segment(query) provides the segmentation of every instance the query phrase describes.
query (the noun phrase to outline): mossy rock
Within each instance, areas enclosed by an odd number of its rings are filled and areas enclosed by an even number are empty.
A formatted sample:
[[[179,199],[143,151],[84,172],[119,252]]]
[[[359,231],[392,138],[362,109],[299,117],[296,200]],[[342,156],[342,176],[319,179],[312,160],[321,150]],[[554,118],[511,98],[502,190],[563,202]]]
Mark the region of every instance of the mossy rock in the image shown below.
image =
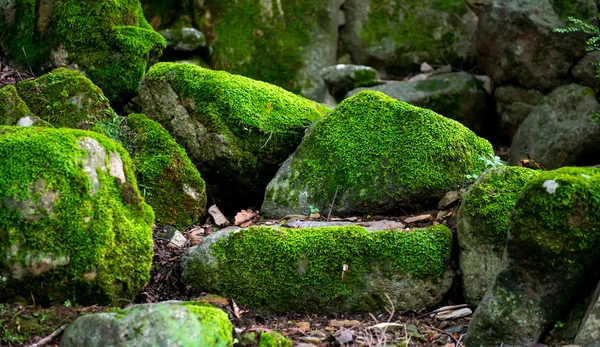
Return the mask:
[[[470,324],[466,346],[493,346],[503,344],[529,346],[538,342],[542,334],[550,330],[557,321],[568,322],[571,306],[581,293],[593,291],[600,278],[597,267],[600,262],[600,170],[591,168],[562,168],[554,171],[546,171],[531,179],[521,192],[509,221],[509,232],[506,245],[506,257],[503,261],[503,268],[499,273],[492,287],[488,290],[477,309]]]
[[[488,288],[494,281],[501,267],[502,257],[505,248],[509,218],[523,187],[532,179],[538,176],[541,172],[526,168],[518,167],[502,167],[487,171],[481,175],[465,194],[458,212],[457,235],[460,251],[459,255],[462,280],[463,295],[466,303],[475,306],[479,303]]]
[[[147,203],[154,208],[157,223],[172,225],[183,229],[196,222],[203,216],[206,210],[206,200],[205,183],[198,171],[182,148],[161,125],[151,120],[142,114],[130,114],[126,120],[133,133],[129,145],[136,170],[137,181]]]
[[[75,346],[88,346],[92,347],[109,346],[119,347],[132,346],[179,346],[183,347],[202,346],[233,347],[233,328],[226,313],[209,305],[193,302],[167,301],[163,303],[135,305],[116,312],[87,315],[79,318],[66,329],[59,345],[66,347]]]
[[[271,332],[265,331],[261,333],[260,341],[257,347],[293,347],[293,342],[286,338],[278,332],[273,331]]]
[[[141,84],[139,101],[143,113],[166,128],[183,147],[201,173],[207,184],[207,194],[216,201],[219,206],[233,205],[237,208],[260,204],[264,193],[264,188],[279,166],[293,151],[300,142],[306,127],[329,111],[328,107],[302,98],[273,85],[220,71],[214,71],[188,64],[160,63],[151,68]]]
[[[433,64],[450,64],[454,66],[467,66],[475,64],[475,38],[477,19],[469,10],[463,0],[347,0],[344,4],[344,12],[346,16],[346,24],[341,27],[340,33],[343,46],[351,54],[353,63],[371,66],[395,76],[403,76],[410,72],[416,72],[424,61]]]
[[[0,300],[19,295],[28,298],[33,297],[37,303],[46,303],[53,299],[60,302],[67,300],[82,304],[121,304],[123,300],[132,300],[143,287],[148,278],[153,255],[151,226],[154,220],[153,210],[140,197],[130,157],[122,147],[102,135],[88,131],[34,127],[0,127],[0,252],[6,255],[0,259],[0,274],[5,280],[0,288]]]
[[[319,72],[324,68],[335,64],[336,59],[338,35],[338,4],[334,1],[311,0],[297,1],[214,0],[204,0],[198,11],[200,28],[206,36],[212,52],[212,64],[215,69],[226,71],[277,85],[295,93],[299,93],[310,99],[322,102],[325,96],[326,88]]]
[[[349,92],[345,97],[350,97],[364,90],[379,91],[395,99],[409,103],[416,106],[429,109],[448,118],[454,119],[480,135],[485,132],[489,116],[489,96],[482,84],[474,75],[464,72],[458,72],[432,76],[426,79],[417,81],[391,81],[375,86],[358,88]]]
[[[457,185],[466,182],[466,174],[482,172],[484,163],[478,158],[494,155],[490,144],[459,123],[428,110],[419,108],[397,100],[378,92],[364,91],[344,101],[330,114],[313,125],[296,151],[282,166],[267,188],[262,209],[268,217],[278,218],[293,213],[308,213],[311,208],[328,212],[333,201],[332,214],[337,215],[393,213],[399,209],[414,209],[435,204],[447,192],[456,189]]]
[[[198,291],[212,292],[235,299],[238,303],[274,312],[297,312],[326,313],[383,311],[389,303],[386,293],[392,301],[396,310],[403,311],[437,305],[451,285],[453,274],[448,268],[453,237],[446,226],[440,225],[425,229],[368,231],[364,228],[356,226],[303,228],[252,227],[248,229],[237,230],[233,228],[211,234],[198,246],[192,248],[184,255],[182,281]]]
[[[0,89],[0,125],[15,125],[19,119],[33,115],[25,102],[20,97],[16,88],[12,85],[8,85]]]
[[[380,83],[380,77],[377,71],[371,67],[359,65],[340,64],[333,66],[329,66],[321,71],[321,75],[324,80],[331,95],[339,102],[343,100],[348,92],[357,88],[374,86]]]
[[[3,34],[0,41],[6,55],[21,68],[26,69],[32,68],[35,73],[39,75],[54,68],[64,66],[82,71],[88,77],[104,90],[109,99],[114,102],[122,102],[135,95],[139,84],[149,64],[159,56],[166,45],[165,40],[151,28],[144,18],[139,0],[91,1],[44,1],[40,3],[30,0],[13,0],[5,3],[0,9],[0,30]]]

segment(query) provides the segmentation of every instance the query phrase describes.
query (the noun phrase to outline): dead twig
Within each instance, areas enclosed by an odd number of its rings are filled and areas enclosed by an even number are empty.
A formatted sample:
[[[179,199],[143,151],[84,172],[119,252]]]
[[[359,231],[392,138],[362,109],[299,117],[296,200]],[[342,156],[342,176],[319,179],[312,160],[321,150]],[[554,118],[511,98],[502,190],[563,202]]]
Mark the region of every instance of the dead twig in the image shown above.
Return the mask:
[[[386,306],[386,311],[390,314],[390,318],[389,316],[387,323],[390,323],[393,317],[395,312],[395,308],[393,302],[390,297],[387,293],[384,293],[386,297],[390,303],[391,307],[391,312]]]
[[[22,48],[24,55],[25,58],[30,71],[31,75],[35,77],[35,75],[32,70],[31,66],[28,60],[28,58],[26,54],[26,52],[23,46],[22,47]]]
[[[456,343],[456,347],[460,347],[461,345],[459,341],[455,338],[451,334],[444,331],[436,328],[432,326],[429,324],[427,324],[428,327],[438,332],[448,336]]]
[[[437,309],[430,312],[424,313],[416,317],[418,319],[422,318],[429,315],[439,313],[453,310],[468,307],[468,305],[466,304],[459,304],[461,305],[448,306]]]
[[[64,324],[51,334],[36,343],[30,345],[29,347],[35,347],[42,346],[50,342],[51,341],[60,334],[67,328],[68,324]]]
[[[330,217],[333,209],[336,198],[338,193],[339,187],[337,187],[333,198],[327,218],[327,222],[329,222],[330,221]]]

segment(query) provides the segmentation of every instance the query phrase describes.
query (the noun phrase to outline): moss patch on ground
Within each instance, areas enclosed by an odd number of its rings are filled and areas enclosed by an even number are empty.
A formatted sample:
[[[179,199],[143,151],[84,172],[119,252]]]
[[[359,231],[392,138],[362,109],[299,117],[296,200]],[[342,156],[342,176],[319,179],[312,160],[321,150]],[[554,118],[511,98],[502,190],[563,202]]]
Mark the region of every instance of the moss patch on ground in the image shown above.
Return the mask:
[[[154,221],[153,211],[140,197],[130,157],[122,147],[100,134],[80,130],[31,127],[0,127],[0,251],[7,256],[0,259],[0,273],[7,280],[0,290],[0,297],[19,295],[35,298],[36,302],[48,302],[51,296],[60,302],[67,300],[80,303],[115,303],[135,297],[148,279],[152,258],[152,238],[151,227]],[[95,142],[106,150],[105,169],[96,169],[97,185],[92,182],[82,166],[89,154],[79,146],[83,140]],[[108,155],[122,159],[125,183],[109,174]]]
[[[165,40],[151,28],[144,18],[139,0],[91,1],[66,1],[44,2],[43,6],[38,6],[35,0],[17,0],[8,5],[3,14],[8,20],[0,21],[1,43],[8,56],[24,68],[31,66],[36,74],[41,74],[49,66],[57,67],[63,65],[81,70],[95,83],[103,89],[112,101],[121,101],[133,96],[151,60],[157,58],[166,46]]]
[[[429,278],[435,283],[442,278],[449,262],[452,239],[451,233],[446,226],[440,225],[424,229],[418,229],[410,231],[394,231],[390,230],[371,232],[357,226],[298,229],[255,227],[235,232],[209,245],[212,256],[204,259],[194,259],[193,251],[188,253],[189,258],[184,260],[183,281],[194,286],[198,290],[220,293],[250,307],[263,308],[278,312],[292,311],[315,312],[325,309],[341,311],[364,311],[380,309],[387,300],[383,295],[382,288],[371,288],[379,275],[389,279],[422,279]],[[392,297],[403,294],[388,288]],[[349,268],[343,272],[344,263]]]
[[[130,146],[139,186],[147,203],[154,208],[157,222],[174,226],[184,229],[193,223],[197,222],[206,210],[206,201],[205,182],[183,149],[161,125],[140,114],[132,114],[127,117],[127,123],[134,134]]]

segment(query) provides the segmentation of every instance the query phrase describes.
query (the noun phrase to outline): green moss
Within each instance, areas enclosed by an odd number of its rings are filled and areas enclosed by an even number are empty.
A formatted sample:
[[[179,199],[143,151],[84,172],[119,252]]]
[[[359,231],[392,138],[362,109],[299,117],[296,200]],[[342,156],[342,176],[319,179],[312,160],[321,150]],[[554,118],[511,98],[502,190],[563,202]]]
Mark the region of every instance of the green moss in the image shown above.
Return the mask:
[[[100,88],[95,85],[87,78],[75,71],[59,68],[34,80],[19,83],[16,87],[19,94],[32,112],[43,120],[57,127],[64,127],[86,129],[94,122],[109,117],[114,114],[107,99]]]
[[[259,342],[258,347],[292,347],[293,345],[292,341],[289,340],[279,333],[274,331],[270,332],[264,331],[261,335],[260,344]]]
[[[233,327],[228,318],[228,315],[222,310],[212,307],[211,305],[197,302],[184,302],[183,305],[189,310],[193,312],[201,323],[205,333],[202,334],[202,343],[196,342],[198,345],[215,346],[219,346],[224,345],[229,346],[233,346]]]
[[[523,257],[517,260],[526,263],[533,263],[535,268],[558,267],[563,264],[584,269],[600,257],[600,170],[592,168],[562,168],[557,170],[544,172],[530,182],[523,190],[510,220],[509,229],[515,243],[515,247]]]
[[[363,311],[380,308],[387,300],[381,293],[365,292],[373,279],[368,275],[379,271],[386,272],[385,278],[431,278],[436,280],[441,278],[449,262],[452,239],[449,229],[442,225],[409,231],[394,231],[390,230],[371,232],[357,226],[298,229],[255,227],[242,230],[220,240],[210,248],[219,263],[219,267],[206,266],[199,262],[187,264],[183,279],[201,290],[218,292],[228,297],[233,297],[240,303],[253,307],[268,308],[276,312],[293,311],[315,311],[326,308],[338,311],[343,310],[349,299],[355,300],[350,310]],[[348,265],[348,271],[342,276],[342,264]]]
[[[483,171],[483,162],[477,159],[482,156],[488,157],[493,154],[492,145],[455,121],[441,116],[429,110],[419,108],[391,98],[379,92],[363,91],[343,101],[333,112],[316,123],[294,155],[290,165],[289,183],[284,187],[276,185],[267,190],[265,204],[273,205],[290,206],[290,201],[298,201],[299,191],[308,189],[308,202],[322,210],[327,210],[337,190],[339,212],[345,213],[387,213],[402,205],[413,207],[420,202],[438,199],[446,192],[455,189],[456,185],[465,181],[465,174]],[[361,206],[368,206],[369,211],[360,210]]]
[[[139,186],[142,187],[146,202],[152,206],[155,212],[157,223],[174,225],[179,228],[185,228],[198,220],[205,213],[206,205],[205,183],[183,149],[161,125],[140,114],[132,114],[127,117],[127,122],[135,134],[130,145]],[[191,189],[195,192],[195,197],[185,192]]]
[[[353,73],[354,83],[355,88],[363,87],[367,87],[375,85],[377,81],[377,72],[373,70],[369,69],[358,69]]]
[[[477,220],[477,239],[481,238],[482,242],[489,243],[501,249],[505,247],[510,215],[523,188],[528,182],[539,175],[540,171],[519,167],[506,167],[489,171],[481,176],[476,183],[472,185],[464,198],[461,208],[460,214],[466,217]]]
[[[320,38],[311,36],[312,31],[330,32],[330,3],[314,0],[308,0],[299,2],[289,1],[280,1],[267,4],[249,0],[204,0],[204,10],[211,15],[200,23],[202,31],[206,34],[214,53],[212,57],[214,68],[224,70],[277,85],[295,93],[299,93],[301,87],[297,82],[299,72],[304,67],[303,48]]]
[[[151,227],[154,217],[152,209],[140,200],[136,203],[125,203],[120,193],[120,181],[104,170],[96,170],[100,186],[92,196],[92,182],[82,167],[82,160],[87,157],[87,152],[81,149],[78,144],[81,139],[88,137],[94,139],[110,153],[118,153],[122,161],[126,179],[139,196],[129,154],[121,147],[98,133],[77,130],[30,127],[0,127],[0,205],[0,252],[9,256],[0,258],[0,273],[15,273],[14,269],[27,268],[39,258],[50,258],[63,264],[34,277],[26,275],[20,280],[7,275],[8,279],[0,289],[0,297],[20,294],[26,297],[34,296],[37,302],[46,302],[52,297],[59,301],[70,299],[80,303],[108,303],[131,299],[139,292],[148,278],[152,257]],[[42,197],[54,192],[58,195],[50,210],[46,207],[29,209],[37,218],[26,219],[22,212],[17,212],[10,206],[28,206],[27,200],[34,205],[41,202]]]
[[[579,0],[575,1],[571,0],[551,0],[552,5],[561,20],[565,21],[569,17],[574,17],[585,21],[591,23],[595,21],[596,17],[597,9],[593,1],[585,1]]]
[[[197,167],[201,168],[203,177],[207,182],[210,196],[227,196],[226,200],[234,196],[244,198],[244,194],[251,195],[253,201],[263,198],[264,188],[281,163],[289,156],[300,142],[306,127],[329,111],[328,107],[302,98],[273,85],[220,71],[214,71],[187,64],[159,63],[148,72],[145,83],[164,82],[168,83],[178,95],[184,105],[194,105],[187,108],[192,119],[202,124],[205,134],[218,134],[223,138],[216,140],[215,136],[203,135],[198,137],[199,141],[212,141],[216,143],[202,143],[208,148],[216,148],[212,150],[202,149],[194,151],[191,145],[183,139],[184,146]],[[173,121],[163,114],[149,115],[158,121],[177,138],[184,135],[174,133]],[[198,132],[195,126],[189,131]],[[228,182],[217,187],[218,182]],[[185,125],[179,124],[179,130]]]
[[[111,100],[120,101],[134,95],[149,61],[160,55],[166,44],[163,38],[151,28],[145,20],[139,2],[135,0],[126,0],[104,1],[96,0],[83,2],[74,0],[53,2],[51,7],[39,11],[46,16],[38,16],[36,12],[37,5],[35,0],[17,0],[14,6],[14,21],[4,22],[1,28],[3,33],[2,43],[8,56],[15,60],[24,68],[32,67],[37,74],[41,74],[45,65],[52,60],[51,52],[67,51],[68,55],[62,54],[67,61],[61,62],[85,71],[87,76],[103,89]]]
[[[0,125],[15,125],[20,118],[33,115],[23,100],[19,97],[17,89],[11,84],[0,89]]]

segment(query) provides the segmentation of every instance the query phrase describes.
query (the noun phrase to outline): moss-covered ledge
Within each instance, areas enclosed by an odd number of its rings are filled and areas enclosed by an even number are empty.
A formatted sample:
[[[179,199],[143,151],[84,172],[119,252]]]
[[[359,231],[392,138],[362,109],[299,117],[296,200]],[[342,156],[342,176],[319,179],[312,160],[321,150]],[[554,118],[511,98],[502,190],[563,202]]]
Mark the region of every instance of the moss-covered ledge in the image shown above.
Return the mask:
[[[182,281],[195,289],[214,293],[235,299],[239,303],[275,312],[321,312],[326,313],[383,311],[384,306],[389,304],[385,294],[390,296],[397,310],[403,311],[438,304],[452,283],[452,272],[448,269],[452,240],[451,232],[446,226],[438,225],[427,229],[370,231],[358,226],[293,229],[273,227],[253,227],[246,229],[221,231],[208,236],[202,244],[189,250],[184,257]]]

